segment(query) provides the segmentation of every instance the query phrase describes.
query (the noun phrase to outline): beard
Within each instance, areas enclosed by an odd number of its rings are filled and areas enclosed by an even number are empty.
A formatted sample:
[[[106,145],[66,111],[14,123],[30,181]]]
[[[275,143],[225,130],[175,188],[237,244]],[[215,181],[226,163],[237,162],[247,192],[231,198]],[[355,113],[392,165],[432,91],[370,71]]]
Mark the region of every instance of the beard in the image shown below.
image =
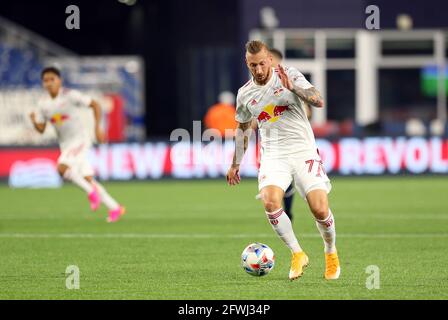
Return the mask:
[[[269,78],[271,72],[269,68],[267,74],[263,75],[253,75],[253,76],[257,83],[262,85],[266,84]]]
[[[266,76],[264,75],[259,75],[257,76],[256,77],[257,81],[262,82],[266,79]]]

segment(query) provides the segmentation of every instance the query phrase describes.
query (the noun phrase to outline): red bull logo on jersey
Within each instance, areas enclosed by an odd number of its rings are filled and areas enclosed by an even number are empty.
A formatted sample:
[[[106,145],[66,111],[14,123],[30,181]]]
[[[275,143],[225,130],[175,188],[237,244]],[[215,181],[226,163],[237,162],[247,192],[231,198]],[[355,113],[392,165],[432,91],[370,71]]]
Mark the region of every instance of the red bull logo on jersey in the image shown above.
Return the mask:
[[[277,121],[284,112],[290,108],[287,106],[275,106],[272,104],[268,104],[270,105],[265,106],[257,118],[259,122],[265,122],[267,121],[272,123]]]
[[[52,124],[54,124],[58,126],[61,126],[69,117],[68,115],[57,113],[52,116],[50,120]]]

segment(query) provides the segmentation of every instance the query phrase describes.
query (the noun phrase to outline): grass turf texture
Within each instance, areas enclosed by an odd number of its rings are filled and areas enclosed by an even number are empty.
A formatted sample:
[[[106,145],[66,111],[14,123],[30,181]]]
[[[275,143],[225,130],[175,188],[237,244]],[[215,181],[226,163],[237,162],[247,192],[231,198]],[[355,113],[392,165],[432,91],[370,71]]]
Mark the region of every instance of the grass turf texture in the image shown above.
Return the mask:
[[[446,193],[446,179],[434,177],[403,177],[399,178],[334,178],[330,204],[335,216],[338,235],[337,244],[342,266],[341,278],[331,283],[323,279],[324,264],[323,245],[311,215],[303,201],[296,196],[294,206],[294,226],[301,245],[310,257],[310,265],[301,279],[291,282],[287,279],[290,260],[290,253],[273,232],[265,216],[260,202],[255,200],[256,180],[243,180],[241,186],[229,188],[224,181],[166,181],[143,183],[106,183],[108,190],[127,206],[128,212],[116,225],[105,223],[106,211],[103,207],[97,214],[89,212],[86,197],[75,186],[68,185],[56,190],[11,190],[5,185],[0,185],[0,250],[2,254],[0,261],[1,299],[303,299],[448,299],[448,256],[446,250],[448,242],[448,203]],[[246,245],[256,241],[268,244],[276,253],[276,266],[269,275],[259,278],[246,274],[240,266],[240,253]],[[65,286],[67,265],[77,265],[80,269],[80,290],[68,290]],[[380,290],[366,289],[366,268],[369,264],[380,267]]]

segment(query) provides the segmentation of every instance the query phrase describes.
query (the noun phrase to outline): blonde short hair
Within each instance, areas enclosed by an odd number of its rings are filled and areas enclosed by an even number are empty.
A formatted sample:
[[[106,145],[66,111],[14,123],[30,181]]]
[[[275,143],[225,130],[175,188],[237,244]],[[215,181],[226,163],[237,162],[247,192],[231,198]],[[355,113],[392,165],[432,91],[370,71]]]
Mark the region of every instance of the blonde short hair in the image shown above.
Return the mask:
[[[245,46],[246,50],[246,52],[252,54],[256,54],[260,52],[264,49],[268,51],[269,51],[269,49],[267,45],[263,42],[259,40],[250,40],[252,41],[248,41]]]

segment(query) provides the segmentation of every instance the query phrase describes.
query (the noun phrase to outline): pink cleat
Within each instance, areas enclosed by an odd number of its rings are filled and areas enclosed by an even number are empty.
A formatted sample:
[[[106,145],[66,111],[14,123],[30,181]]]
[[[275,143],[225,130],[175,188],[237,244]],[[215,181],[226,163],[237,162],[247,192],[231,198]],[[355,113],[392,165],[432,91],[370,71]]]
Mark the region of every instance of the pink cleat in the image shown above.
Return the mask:
[[[93,191],[89,194],[88,193],[88,197],[90,204],[90,206],[92,211],[96,211],[99,207],[101,203],[100,197],[98,193],[97,189],[94,185]]]
[[[124,207],[120,205],[117,209],[111,210],[109,211],[109,215],[106,221],[110,223],[118,221],[121,216],[121,215],[125,214],[126,210],[125,207]]]

